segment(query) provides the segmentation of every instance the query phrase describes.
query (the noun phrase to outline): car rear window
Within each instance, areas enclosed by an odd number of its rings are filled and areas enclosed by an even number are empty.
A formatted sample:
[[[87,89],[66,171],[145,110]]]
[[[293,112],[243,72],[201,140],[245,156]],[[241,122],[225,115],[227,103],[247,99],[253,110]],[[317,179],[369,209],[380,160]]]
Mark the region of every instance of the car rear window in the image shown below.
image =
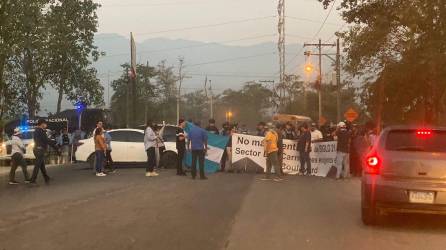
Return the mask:
[[[429,135],[417,135],[418,130],[393,130],[395,131],[390,131],[386,139],[386,150],[395,151],[409,151],[432,152],[446,152],[446,131],[432,130]]]

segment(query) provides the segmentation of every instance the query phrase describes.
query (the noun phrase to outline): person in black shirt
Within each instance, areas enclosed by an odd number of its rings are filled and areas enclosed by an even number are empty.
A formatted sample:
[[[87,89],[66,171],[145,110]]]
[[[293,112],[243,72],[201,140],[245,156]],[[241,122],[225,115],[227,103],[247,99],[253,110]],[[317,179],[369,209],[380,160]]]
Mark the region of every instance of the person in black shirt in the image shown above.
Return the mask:
[[[218,129],[215,125],[215,121],[214,119],[210,119],[209,121],[209,125],[206,127],[206,131],[210,132],[210,133],[218,135],[219,134],[219,130]]]
[[[298,147],[300,159],[300,169],[299,174],[304,175],[311,175],[311,160],[310,156],[311,148],[311,133],[310,133],[308,124],[304,123],[301,127],[300,129],[301,131],[301,135],[298,142]],[[306,169],[305,167],[306,164]]]
[[[257,129],[257,134],[255,135],[259,136],[264,137],[266,133],[265,125],[267,125],[263,122],[259,122],[257,125],[256,131]]]
[[[39,170],[41,171],[45,181],[45,183],[49,184],[51,178],[47,174],[45,163],[45,156],[48,146],[53,147],[57,152],[56,142],[49,139],[46,133],[47,124],[44,119],[39,119],[36,128],[34,132],[34,147],[33,151],[35,158],[35,164],[34,168],[30,182],[31,184],[35,184]]]
[[[185,124],[186,124],[184,119],[179,119],[178,123],[179,127],[176,132],[176,146],[178,154],[177,174],[178,175],[185,176],[186,174],[183,169],[183,162],[185,154],[186,148],[186,143],[185,141],[186,137],[184,133]]]
[[[335,134],[337,138],[337,149],[336,162],[337,172],[336,179],[340,179],[342,177],[347,179],[350,175],[350,170],[349,157],[351,138],[351,132],[347,129],[347,125],[343,122],[340,122],[337,127]]]
[[[297,139],[297,135],[294,129],[292,124],[289,122],[288,121],[285,125],[285,128],[282,133],[282,138],[285,139],[291,140],[295,140]]]
[[[231,128],[231,126],[229,122],[225,122],[224,124],[223,122],[222,128],[221,135],[225,136],[229,136]]]

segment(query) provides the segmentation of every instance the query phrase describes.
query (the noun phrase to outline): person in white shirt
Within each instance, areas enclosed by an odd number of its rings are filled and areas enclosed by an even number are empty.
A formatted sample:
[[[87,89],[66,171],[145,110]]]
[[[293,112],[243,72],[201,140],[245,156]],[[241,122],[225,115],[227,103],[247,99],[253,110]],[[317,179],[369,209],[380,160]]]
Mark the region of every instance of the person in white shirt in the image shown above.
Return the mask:
[[[147,161],[146,174],[144,174],[148,177],[154,177],[159,175],[154,171],[154,169],[156,165],[156,152],[155,154],[157,136],[154,131],[153,127],[154,127],[152,123],[148,121],[144,137],[144,144],[148,159]]]
[[[311,127],[311,140],[312,142],[317,141],[319,141],[323,139],[323,136],[321,131],[317,129],[317,126],[314,122]]]
[[[9,183],[10,185],[14,185],[19,184],[19,183],[15,181],[15,173],[18,166],[20,166],[22,169],[25,181],[25,183],[29,183],[29,175],[27,171],[27,165],[26,161],[23,156],[25,152],[26,148],[22,141],[20,137],[20,129],[16,128],[12,137],[11,140],[7,141],[5,145],[11,145],[12,147],[11,158],[11,167],[9,175]]]

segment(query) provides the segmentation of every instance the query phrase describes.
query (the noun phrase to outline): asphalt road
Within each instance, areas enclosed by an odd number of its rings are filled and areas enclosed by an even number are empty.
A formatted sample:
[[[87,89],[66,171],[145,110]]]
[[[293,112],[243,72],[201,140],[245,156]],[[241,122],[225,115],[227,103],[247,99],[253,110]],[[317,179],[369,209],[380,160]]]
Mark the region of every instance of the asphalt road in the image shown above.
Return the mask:
[[[81,167],[51,167],[50,174],[56,180],[50,185],[42,184],[36,187],[6,185],[6,175],[0,175],[0,250],[25,249],[192,249],[375,249],[446,249],[446,218],[435,216],[410,216],[402,215],[384,218],[380,226],[370,227],[361,224],[359,209],[359,180],[337,181],[315,177],[289,177],[283,182],[261,181],[259,175],[241,174],[213,174],[205,181],[175,176],[173,171],[163,171],[158,178],[145,178],[143,169],[131,168],[119,169],[118,173],[102,178],[95,177],[92,172]]]

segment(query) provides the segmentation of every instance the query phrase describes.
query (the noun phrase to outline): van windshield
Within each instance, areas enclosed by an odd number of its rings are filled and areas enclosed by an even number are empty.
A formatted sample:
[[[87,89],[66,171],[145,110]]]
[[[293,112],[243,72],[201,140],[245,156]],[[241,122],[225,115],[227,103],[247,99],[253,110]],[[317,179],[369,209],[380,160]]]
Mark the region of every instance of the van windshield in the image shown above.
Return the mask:
[[[395,151],[409,151],[432,152],[446,152],[446,131],[442,131],[434,130],[431,135],[423,136],[417,135],[417,130],[397,130],[389,132],[386,141],[386,150]]]

